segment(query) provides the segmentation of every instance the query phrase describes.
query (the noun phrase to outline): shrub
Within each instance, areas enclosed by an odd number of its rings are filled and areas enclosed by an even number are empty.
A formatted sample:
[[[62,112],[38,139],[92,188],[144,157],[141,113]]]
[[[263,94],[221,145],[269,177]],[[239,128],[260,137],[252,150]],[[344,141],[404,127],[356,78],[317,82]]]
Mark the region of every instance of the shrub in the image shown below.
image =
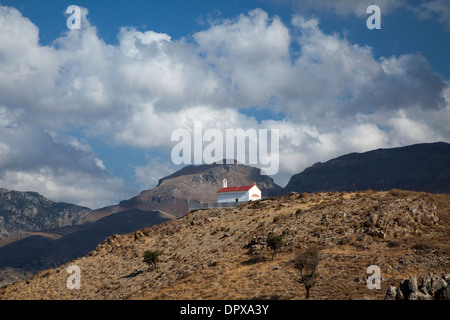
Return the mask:
[[[272,261],[277,251],[282,247],[283,243],[283,235],[281,234],[279,235],[269,235],[267,239],[267,245],[272,251]]]
[[[413,249],[420,251],[422,251],[426,253],[428,253],[436,249],[436,245],[435,244],[431,242],[426,241],[424,242],[420,242],[413,245],[412,248]]]
[[[157,263],[159,260],[159,256],[163,254],[163,251],[159,250],[147,250],[146,252],[145,250],[143,257],[144,257],[143,261],[151,267],[157,268]]]
[[[402,241],[395,239],[387,241],[387,245],[389,248],[400,247],[402,243]]]

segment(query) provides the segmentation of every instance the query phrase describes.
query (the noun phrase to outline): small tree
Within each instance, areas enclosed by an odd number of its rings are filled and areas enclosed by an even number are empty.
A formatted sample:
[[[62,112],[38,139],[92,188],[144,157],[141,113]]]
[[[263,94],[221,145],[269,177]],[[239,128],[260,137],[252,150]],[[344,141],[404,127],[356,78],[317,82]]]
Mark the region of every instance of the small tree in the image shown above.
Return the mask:
[[[278,250],[282,247],[283,243],[283,236],[282,234],[278,235],[272,235],[272,234],[268,236],[267,241],[267,245],[272,251],[272,259],[271,257],[272,261],[274,257]]]
[[[159,256],[163,254],[163,251],[159,250],[147,250],[146,252],[145,250],[143,257],[144,257],[143,261],[151,267],[157,268],[157,263],[159,260]]]
[[[303,252],[299,253],[294,260],[294,267],[300,270],[300,276],[297,282],[304,285],[306,292],[305,298],[309,300],[310,294],[310,289],[316,284],[316,280],[319,275],[317,272],[317,267],[321,259],[320,254],[319,256],[320,249],[316,247],[307,249]]]

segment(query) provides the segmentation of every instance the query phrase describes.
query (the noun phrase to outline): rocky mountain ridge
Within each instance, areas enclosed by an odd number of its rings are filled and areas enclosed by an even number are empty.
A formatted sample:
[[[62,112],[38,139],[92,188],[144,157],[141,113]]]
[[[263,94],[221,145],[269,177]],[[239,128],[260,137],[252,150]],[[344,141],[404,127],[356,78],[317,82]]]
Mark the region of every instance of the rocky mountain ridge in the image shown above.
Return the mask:
[[[302,192],[351,191],[371,189],[381,191],[395,188],[405,190],[421,191],[437,193],[450,193],[450,144],[442,142],[419,144],[396,148],[374,150],[362,153],[351,153],[329,160],[324,163],[317,163],[300,173],[293,175],[284,189],[285,195],[291,191]]]
[[[40,231],[44,229],[59,228],[78,224],[91,213],[92,209],[62,202],[55,203],[36,192],[26,192],[12,191],[2,188],[0,191],[0,239],[4,239],[13,236],[19,236],[25,233],[36,232]]]

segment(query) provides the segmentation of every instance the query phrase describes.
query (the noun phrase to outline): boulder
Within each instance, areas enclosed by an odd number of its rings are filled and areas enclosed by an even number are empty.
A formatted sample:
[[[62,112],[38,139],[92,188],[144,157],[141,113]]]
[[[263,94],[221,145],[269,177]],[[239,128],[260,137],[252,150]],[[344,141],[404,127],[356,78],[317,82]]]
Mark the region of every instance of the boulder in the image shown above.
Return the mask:
[[[435,299],[440,300],[450,300],[450,286],[447,286],[446,288],[440,291],[436,294]]]
[[[414,292],[418,291],[417,279],[415,276],[411,276],[409,279],[405,279],[400,283],[399,288],[399,298],[402,299],[409,299],[409,296]]]
[[[432,300],[432,296],[426,293],[425,295],[423,292],[418,291],[414,291],[408,295],[408,300]]]
[[[394,286],[390,286],[388,289],[384,300],[396,300],[397,296],[397,288]]]
[[[422,278],[422,283],[419,287],[416,276],[412,276],[409,278],[402,281],[397,288],[393,286],[389,287],[384,300],[404,300],[402,299],[411,300],[430,300],[434,299],[441,300],[450,300],[450,290],[448,285],[444,278],[445,276],[441,277],[437,275],[428,274]]]
[[[438,276],[434,276],[432,279],[431,288],[432,293],[430,294],[434,295],[438,294],[442,291],[446,289],[447,285],[447,284],[443,278]]]
[[[415,276],[411,276],[409,279],[408,284],[408,288],[411,293],[417,291],[418,291],[418,287],[417,278]]]
[[[425,275],[422,280],[422,283],[421,292],[426,293],[430,295],[433,295],[432,284],[432,277],[429,275]]]

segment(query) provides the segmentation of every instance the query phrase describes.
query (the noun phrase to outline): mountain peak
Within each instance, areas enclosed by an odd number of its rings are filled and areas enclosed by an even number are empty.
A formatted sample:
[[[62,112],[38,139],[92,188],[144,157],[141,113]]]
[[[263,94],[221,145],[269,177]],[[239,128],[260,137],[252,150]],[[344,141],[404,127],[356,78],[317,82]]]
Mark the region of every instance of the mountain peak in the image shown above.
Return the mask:
[[[229,160],[224,159],[220,162],[216,162],[211,164],[192,165],[188,165],[170,175],[160,179],[157,186],[161,185],[163,181],[181,176],[196,174],[207,170],[211,170],[215,169],[219,167],[226,168],[231,168],[235,166],[242,166],[255,169],[260,170],[260,169],[244,165],[240,163],[236,160]],[[231,161],[234,162],[230,164]]]
[[[189,203],[200,203],[217,202],[217,196],[216,192],[221,188],[223,179],[226,178],[229,186],[250,185],[256,183],[262,192],[263,197],[271,197],[281,195],[282,188],[274,183],[273,179],[265,175],[261,175],[261,169],[241,164],[236,161],[232,164],[227,164],[225,159],[222,163],[218,163],[199,165],[189,165],[170,175],[161,179],[156,187],[152,189],[142,191],[139,195],[127,200],[123,200],[117,206],[96,210],[98,216],[127,209],[134,208],[145,211],[158,210],[166,214],[171,218],[185,215],[188,211]]]

